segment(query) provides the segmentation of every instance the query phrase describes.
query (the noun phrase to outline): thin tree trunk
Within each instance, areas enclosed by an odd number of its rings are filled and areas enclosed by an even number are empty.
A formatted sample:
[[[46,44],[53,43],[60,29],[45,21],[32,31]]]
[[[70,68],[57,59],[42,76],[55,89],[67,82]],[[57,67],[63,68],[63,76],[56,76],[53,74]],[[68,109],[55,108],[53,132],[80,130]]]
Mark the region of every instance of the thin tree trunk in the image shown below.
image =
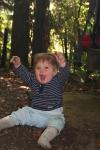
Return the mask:
[[[6,63],[7,53],[7,46],[8,32],[8,28],[5,28],[4,35],[3,47],[2,51],[1,62],[0,66],[2,67],[6,67]]]

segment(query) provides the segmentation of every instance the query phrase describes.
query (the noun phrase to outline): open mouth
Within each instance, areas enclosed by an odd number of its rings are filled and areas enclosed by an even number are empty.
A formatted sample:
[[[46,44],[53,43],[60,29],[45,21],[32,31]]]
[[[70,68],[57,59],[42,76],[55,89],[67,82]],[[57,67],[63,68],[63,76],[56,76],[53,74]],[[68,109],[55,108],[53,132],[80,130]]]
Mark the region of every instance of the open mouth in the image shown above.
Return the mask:
[[[46,77],[45,75],[40,75],[41,82],[42,81],[44,81]]]

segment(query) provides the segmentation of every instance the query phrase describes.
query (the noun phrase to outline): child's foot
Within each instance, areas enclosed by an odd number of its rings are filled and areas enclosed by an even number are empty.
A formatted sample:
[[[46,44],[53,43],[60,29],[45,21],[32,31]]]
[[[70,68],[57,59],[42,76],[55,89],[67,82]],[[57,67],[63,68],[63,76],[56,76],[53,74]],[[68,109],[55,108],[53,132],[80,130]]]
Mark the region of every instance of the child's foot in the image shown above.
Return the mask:
[[[51,149],[51,144],[49,143],[47,138],[45,137],[40,137],[38,141],[38,143],[42,148],[47,149]]]
[[[44,131],[40,137],[38,141],[38,144],[42,147],[46,149],[51,149],[51,144],[50,143],[58,134],[58,130],[56,128],[52,127],[47,127]]]

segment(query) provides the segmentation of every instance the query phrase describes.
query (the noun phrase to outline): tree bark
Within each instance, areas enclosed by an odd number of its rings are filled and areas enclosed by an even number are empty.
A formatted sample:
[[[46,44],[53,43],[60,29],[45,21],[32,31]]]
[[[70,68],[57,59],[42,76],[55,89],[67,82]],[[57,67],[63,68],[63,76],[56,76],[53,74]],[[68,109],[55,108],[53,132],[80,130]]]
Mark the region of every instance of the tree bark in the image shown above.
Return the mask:
[[[5,28],[4,34],[3,47],[2,51],[1,62],[0,67],[6,67],[6,63],[7,53],[7,46],[8,32],[8,28]]]
[[[29,43],[29,8],[30,0],[15,0],[14,13],[13,21],[12,32],[12,41],[11,46],[12,54],[10,55],[18,55],[21,59],[24,65],[28,66],[28,59]]]
[[[49,0],[36,0],[35,11],[35,20],[33,32],[34,32],[33,36],[32,51],[34,56],[35,53],[46,52],[47,52],[49,44],[50,33],[49,18],[50,14],[49,16],[49,9],[48,11],[49,5]]]

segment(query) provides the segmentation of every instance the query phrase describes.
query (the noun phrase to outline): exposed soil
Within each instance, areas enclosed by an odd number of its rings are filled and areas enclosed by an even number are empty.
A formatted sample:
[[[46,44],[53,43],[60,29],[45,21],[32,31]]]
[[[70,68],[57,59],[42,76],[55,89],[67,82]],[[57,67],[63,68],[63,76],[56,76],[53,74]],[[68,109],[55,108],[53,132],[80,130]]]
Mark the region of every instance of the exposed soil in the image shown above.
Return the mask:
[[[90,84],[86,85],[82,85],[74,83],[72,84],[67,84],[69,85],[65,88],[64,97],[64,109],[66,120],[66,125],[64,129],[59,136],[55,138],[52,142],[52,150],[100,150],[100,88],[97,84],[94,86]],[[11,113],[12,111],[16,110],[21,107],[26,105],[30,105],[31,99],[30,89],[18,78],[11,72],[1,72],[0,75],[0,118],[1,118]],[[39,129],[34,127],[22,126],[18,126],[8,129],[6,129],[0,132],[0,150],[42,150],[42,148],[38,146],[37,141],[38,137],[39,137],[43,130],[44,129]]]

